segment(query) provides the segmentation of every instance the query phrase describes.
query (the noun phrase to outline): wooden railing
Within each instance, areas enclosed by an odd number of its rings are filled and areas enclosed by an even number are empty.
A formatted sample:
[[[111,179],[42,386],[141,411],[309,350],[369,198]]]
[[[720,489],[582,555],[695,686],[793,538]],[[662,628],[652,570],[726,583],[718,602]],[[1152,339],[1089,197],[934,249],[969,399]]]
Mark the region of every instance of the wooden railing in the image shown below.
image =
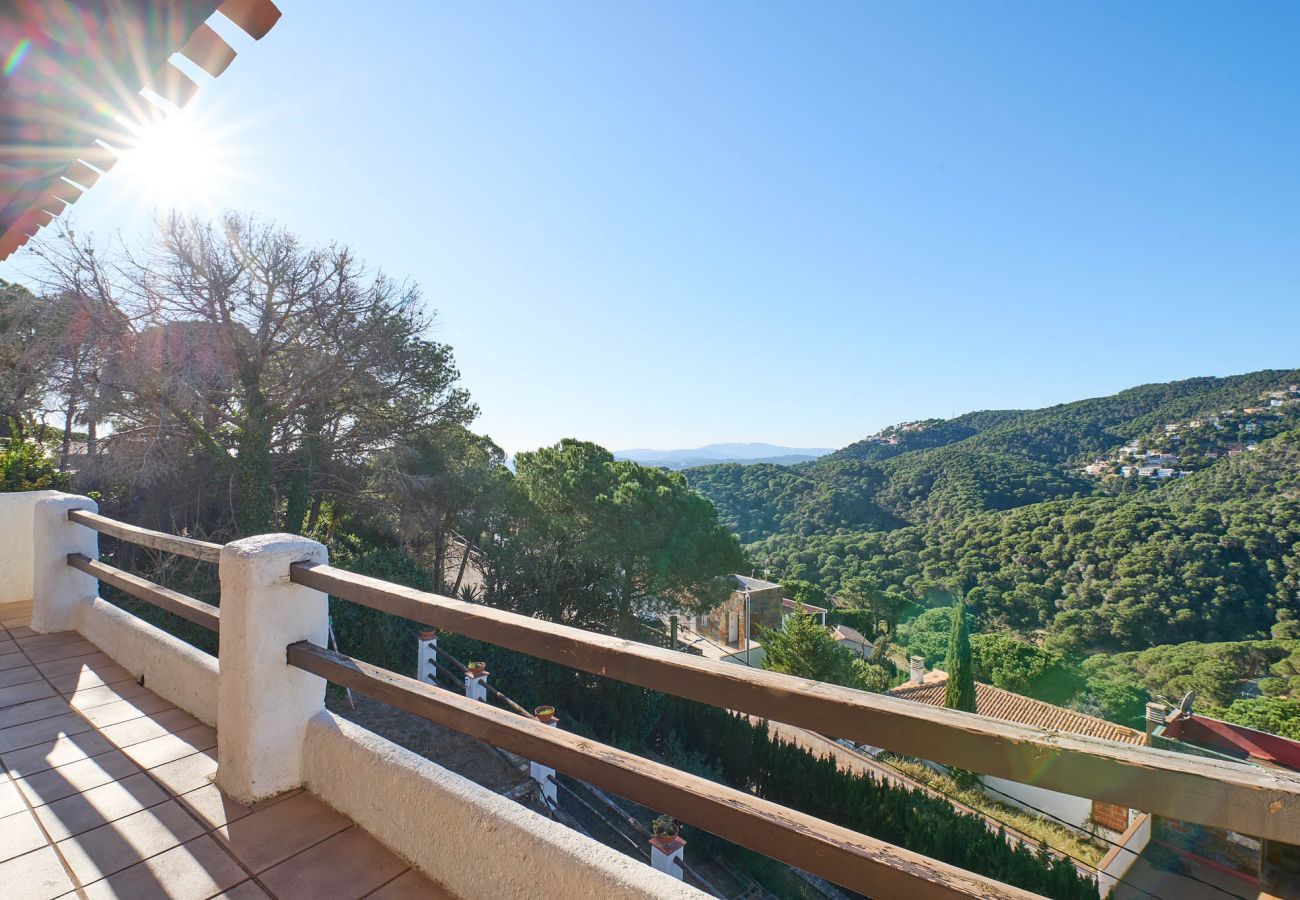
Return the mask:
[[[129,595],[214,632],[219,632],[220,624],[219,608],[84,555],[75,553],[67,555],[67,564]],[[84,510],[68,510],[68,519],[114,538],[138,545],[210,563],[219,563],[221,545],[163,533],[127,524]]]
[[[1248,765],[1070,735],[706,659],[650,645],[619,639],[404,587],[321,564],[296,563],[289,567],[289,581],[368,607],[573,668],[704,703],[982,773],[1291,844],[1300,838],[1300,776]],[[289,664],[673,816],[719,836],[870,896],[927,900],[932,897],[976,896],[1007,898],[1033,895],[748,794],[489,706],[302,641],[285,648]],[[216,632],[220,626],[219,609],[74,552],[67,564],[136,597]],[[221,545],[150,531],[75,509],[68,519],[130,543],[209,562],[219,562]]]
[[[151,530],[128,524],[84,510],[73,509],[68,512],[69,520],[86,526],[100,533],[137,545],[211,563],[219,563],[222,545]]]
[[[458,695],[303,641],[286,648],[289,664],[373,698],[540,763],[701,828],[709,832],[869,896],[925,900],[956,897],[1029,898],[1035,895],[889,844],[743,792]]]
[[[1040,729],[964,712],[926,706],[895,698],[720,662],[611,637],[408,588],[323,565],[291,565],[290,580],[357,603],[543,659],[662,692],[961,768],[1083,797],[1091,797],[1179,819],[1293,844],[1300,835],[1300,775]]]

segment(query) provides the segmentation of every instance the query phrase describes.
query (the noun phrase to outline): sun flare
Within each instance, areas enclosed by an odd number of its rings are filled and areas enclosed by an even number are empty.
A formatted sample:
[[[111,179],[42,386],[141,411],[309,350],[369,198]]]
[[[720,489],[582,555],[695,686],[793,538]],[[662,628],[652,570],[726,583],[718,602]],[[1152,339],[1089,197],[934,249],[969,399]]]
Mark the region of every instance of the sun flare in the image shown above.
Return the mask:
[[[209,208],[218,203],[225,171],[215,134],[192,116],[181,113],[157,119],[133,130],[131,145],[124,148],[119,166],[125,170],[140,199],[154,206],[179,209]]]

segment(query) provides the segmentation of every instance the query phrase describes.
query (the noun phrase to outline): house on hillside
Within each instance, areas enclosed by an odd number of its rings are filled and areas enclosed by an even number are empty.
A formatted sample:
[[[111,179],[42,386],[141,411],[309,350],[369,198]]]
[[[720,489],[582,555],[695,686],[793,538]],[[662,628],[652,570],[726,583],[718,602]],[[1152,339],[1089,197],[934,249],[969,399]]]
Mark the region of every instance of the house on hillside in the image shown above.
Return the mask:
[[[825,627],[828,609],[811,604],[798,602],[789,598],[782,598],[782,606],[783,618],[798,612],[811,616],[816,619],[821,626]]]
[[[1126,832],[1138,813],[1126,807],[990,776],[981,776],[981,788],[993,799],[1053,818],[1111,841],[1116,841]],[[976,686],[976,712],[980,715],[1015,723],[1138,746],[1148,743],[1145,733],[978,682]],[[921,657],[912,657],[910,681],[887,692],[893,697],[937,707],[944,707],[948,674],[936,671],[926,674]]]
[[[872,653],[874,648],[873,643],[860,632],[849,626],[841,624],[832,627],[831,632],[837,645],[847,650],[856,656],[864,658],[869,657]]]
[[[744,650],[746,645],[746,632],[750,642],[759,635],[761,628],[779,628],[783,620],[783,592],[780,584],[737,574],[732,576],[735,586],[729,597],[712,610],[696,614],[689,622],[689,628],[699,636],[717,645]]]

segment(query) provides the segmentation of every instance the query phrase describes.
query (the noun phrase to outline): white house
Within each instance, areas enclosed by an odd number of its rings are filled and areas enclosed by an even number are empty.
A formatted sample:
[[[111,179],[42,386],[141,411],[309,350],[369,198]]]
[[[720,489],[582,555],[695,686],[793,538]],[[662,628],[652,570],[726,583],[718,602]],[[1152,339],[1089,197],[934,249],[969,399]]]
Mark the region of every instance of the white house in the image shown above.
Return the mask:
[[[1138,813],[1124,807],[1023,783],[990,776],[981,776],[982,789],[992,798],[1040,815],[1055,817],[1081,829],[1113,841],[1123,834]],[[981,683],[976,683],[976,712],[981,715],[1025,725],[1046,728],[1133,745],[1144,745],[1148,742],[1144,733],[1090,716]],[[936,707],[944,707],[947,674],[937,671],[926,673],[921,658],[912,657],[911,681],[888,691],[891,696]]]
[[[831,630],[832,635],[837,645],[848,650],[856,656],[867,658],[873,651],[873,645],[871,641],[854,628],[842,624],[834,626]]]

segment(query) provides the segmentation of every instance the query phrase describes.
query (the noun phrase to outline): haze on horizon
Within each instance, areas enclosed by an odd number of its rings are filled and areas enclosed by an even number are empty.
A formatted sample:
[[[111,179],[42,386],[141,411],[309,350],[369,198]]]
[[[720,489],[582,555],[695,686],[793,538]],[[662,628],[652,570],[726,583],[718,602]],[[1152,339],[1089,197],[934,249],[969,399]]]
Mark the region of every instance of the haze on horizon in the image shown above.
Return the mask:
[[[336,0],[278,0],[285,17],[256,53],[243,53],[215,90],[202,89],[186,115],[213,137],[220,159],[201,161],[205,192],[176,192],[192,210],[242,209],[277,220],[310,240],[350,242],[372,265],[421,284],[483,416],[476,425],[512,453],[574,435],[614,449],[754,441],[797,447],[840,447],[893,423],[989,408],[1035,408],[1180,378],[1295,366],[1300,320],[1300,124],[1293,112],[1300,86],[1300,8],[1280,3],[1135,7],[1128,4],[932,6],[842,2],[815,6],[566,3],[556,7],[380,4],[362,16]],[[142,236],[158,196],[143,197],[127,172],[113,170],[75,208],[77,230]],[[0,276],[24,281],[35,269],[29,253],[18,253]]]

